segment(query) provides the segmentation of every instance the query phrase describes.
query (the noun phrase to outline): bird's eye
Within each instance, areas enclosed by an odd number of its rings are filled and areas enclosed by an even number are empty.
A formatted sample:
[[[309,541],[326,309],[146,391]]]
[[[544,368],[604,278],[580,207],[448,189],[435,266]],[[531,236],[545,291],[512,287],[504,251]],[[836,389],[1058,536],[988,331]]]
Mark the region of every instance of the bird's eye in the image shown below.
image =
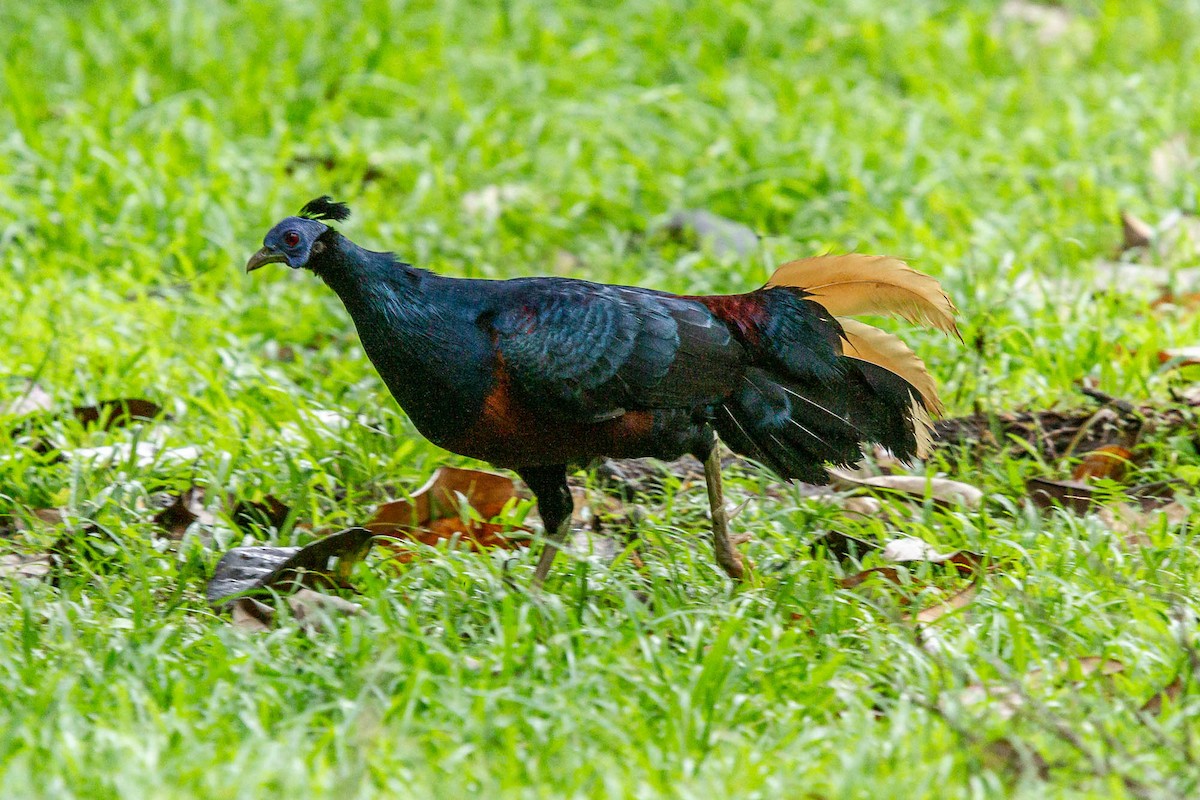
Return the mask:
[[[299,244],[301,236],[295,231],[289,231],[283,235],[283,243],[288,247],[294,247]]]

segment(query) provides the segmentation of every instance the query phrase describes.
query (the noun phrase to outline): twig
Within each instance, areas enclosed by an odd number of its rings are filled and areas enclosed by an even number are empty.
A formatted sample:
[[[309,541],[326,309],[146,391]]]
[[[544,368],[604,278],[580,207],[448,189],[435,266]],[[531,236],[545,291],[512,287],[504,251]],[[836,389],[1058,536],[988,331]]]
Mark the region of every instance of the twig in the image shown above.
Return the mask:
[[[1099,390],[1091,387],[1081,385],[1079,388],[1084,395],[1096,400],[1102,404],[1111,406],[1123,414],[1138,419],[1142,419],[1143,415],[1135,406],[1127,401],[1117,398]]]

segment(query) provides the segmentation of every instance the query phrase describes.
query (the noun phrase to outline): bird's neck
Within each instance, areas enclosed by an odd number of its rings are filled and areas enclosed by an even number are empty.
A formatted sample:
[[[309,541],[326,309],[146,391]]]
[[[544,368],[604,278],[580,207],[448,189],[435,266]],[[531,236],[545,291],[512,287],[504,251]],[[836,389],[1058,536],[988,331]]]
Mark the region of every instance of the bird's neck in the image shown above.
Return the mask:
[[[476,386],[453,373],[467,365],[484,366],[487,357],[479,342],[474,341],[470,304],[456,301],[455,282],[400,262],[391,254],[364,250],[341,236],[325,257],[313,264],[313,270],[337,293],[353,319],[365,351],[395,398],[427,437],[438,442],[442,428],[459,430],[464,421],[456,418],[482,403],[483,385]]]

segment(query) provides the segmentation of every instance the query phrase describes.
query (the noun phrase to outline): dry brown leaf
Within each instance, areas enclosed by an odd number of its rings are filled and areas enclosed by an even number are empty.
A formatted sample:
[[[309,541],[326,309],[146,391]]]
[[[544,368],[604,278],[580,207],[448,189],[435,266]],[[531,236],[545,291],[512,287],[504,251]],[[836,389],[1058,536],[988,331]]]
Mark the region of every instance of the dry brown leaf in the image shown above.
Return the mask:
[[[51,410],[54,402],[48,392],[37,383],[31,380],[27,380],[22,390],[5,408],[0,416],[11,416],[18,417]]]
[[[899,563],[919,561],[941,564],[950,564],[962,571],[974,571],[984,564],[987,559],[983,554],[962,550],[945,553],[940,553],[929,544],[916,537],[907,537],[890,541],[885,547],[880,555],[886,560]]]
[[[1050,508],[1058,505],[1080,514],[1088,513],[1097,503],[1095,490],[1087,484],[1077,481],[1060,481],[1043,478],[1030,478],[1026,484],[1026,490],[1034,504],[1042,508]]]
[[[0,557],[0,578],[8,578],[30,580],[43,578],[51,571],[52,565],[51,555],[47,553],[27,554],[8,553]]]
[[[969,585],[943,601],[920,611],[913,615],[905,615],[904,620],[928,624],[936,621],[947,614],[965,607],[975,598],[979,590],[979,579]]]
[[[354,566],[366,556],[374,538],[370,531],[355,527],[331,534],[302,547],[276,547],[258,546],[234,548],[223,555],[206,587],[206,596],[211,605],[222,607],[247,594],[267,591],[288,592],[316,584],[327,585],[345,585]]]
[[[302,628],[315,632],[323,629],[326,618],[336,616],[358,616],[366,613],[362,606],[337,596],[324,594],[308,589],[302,589],[286,599],[290,609]]]
[[[860,517],[866,519],[872,518],[877,516],[883,511],[883,505],[878,499],[870,497],[846,497],[842,502],[842,507],[847,515]]]
[[[101,425],[104,430],[126,426],[136,421],[149,421],[161,416],[163,409],[151,401],[139,398],[121,398],[102,401],[92,406],[74,407],[73,412],[75,416],[85,428]]]
[[[1119,445],[1109,445],[1087,452],[1072,473],[1072,481],[1082,481],[1107,478],[1116,481],[1122,480],[1125,476],[1133,456],[1132,452],[1128,449]]]
[[[836,531],[828,531],[813,539],[811,545],[814,550],[820,547],[825,548],[826,552],[838,559],[854,558],[861,559],[863,555],[879,549],[879,545]]]
[[[512,548],[528,546],[529,538],[510,536],[503,524],[462,519],[459,511],[460,495],[482,520],[489,520],[501,514],[507,504],[517,497],[514,482],[505,476],[484,471],[444,466],[439,468],[425,485],[412,494],[411,500],[395,501],[381,505],[365,527],[374,533],[392,537],[411,539],[432,546],[441,541],[456,537],[475,549],[495,547]],[[399,557],[402,561],[411,558],[412,553],[402,552]]]
[[[154,517],[154,521],[164,528],[169,538],[177,540],[182,538],[193,523],[210,526],[215,524],[216,520],[213,514],[204,507],[205,491],[203,487],[193,485],[180,494],[173,496],[171,503]]]
[[[1025,485],[1032,502],[1040,508],[1062,507],[1082,515],[1104,507],[1104,502],[1110,498],[1107,494],[1099,493],[1091,485],[1078,481],[1061,481],[1043,478],[1030,478]],[[1172,481],[1142,484],[1126,489],[1126,496],[1144,511],[1163,508],[1172,503],[1171,494],[1175,485]]]
[[[878,489],[898,493],[922,500],[930,498],[937,504],[952,506],[960,505],[969,509],[979,508],[984,496],[982,491],[975,487],[961,482],[943,478],[927,478],[923,476],[907,475],[883,475],[864,478],[859,478],[840,469],[829,469],[834,485],[841,484],[843,489],[849,486]]]
[[[1121,218],[1123,237],[1121,248],[1122,252],[1133,249],[1149,247],[1154,237],[1154,230],[1151,225],[1128,211],[1121,211]]]
[[[1173,704],[1177,703],[1184,691],[1184,684],[1182,676],[1177,676],[1166,686],[1157,692],[1141,707],[1141,711],[1146,714],[1157,715],[1161,714],[1165,703],[1169,702]]]
[[[1162,290],[1158,297],[1151,301],[1151,307],[1158,308],[1165,306],[1173,306],[1178,308],[1193,309],[1200,307],[1200,292],[1187,292],[1177,293],[1168,286]]]
[[[1094,675],[1105,677],[1125,671],[1125,665],[1113,659],[1092,656],[1058,662],[1048,670],[1039,667],[1031,670],[1023,677],[1020,685],[988,684],[973,684],[964,688],[958,697],[964,705],[980,705],[986,701],[989,710],[994,712],[1002,719],[1007,720],[1026,704],[1026,699],[1021,689],[1022,684],[1032,689],[1044,688],[1070,680],[1086,679]]]
[[[56,526],[64,521],[64,508],[47,508],[29,510],[21,509],[0,516],[0,537],[5,537],[28,530],[32,527],[43,526]]]
[[[1050,765],[1040,753],[1030,745],[1019,743],[1010,737],[1002,737],[988,744],[983,751],[984,761],[993,770],[1000,768],[1022,775],[1028,775],[1042,781],[1048,780],[1050,773]]]
[[[880,500],[874,497],[862,496],[849,496],[843,493],[829,492],[823,494],[815,495],[808,499],[821,503],[836,506],[843,510],[847,516],[869,519],[877,517],[885,513],[886,509]]]
[[[279,530],[283,528],[290,513],[290,508],[273,495],[267,495],[260,501],[241,501],[235,507],[230,516],[232,521],[241,528],[256,526]]]
[[[877,576],[891,583],[902,585],[901,571],[895,567],[884,566],[866,569],[852,575],[839,579],[838,583],[841,588],[851,589],[863,584],[873,576]]]
[[[268,631],[274,620],[275,612],[271,606],[249,597],[241,597],[231,602],[232,623],[237,627],[256,632]]]
[[[906,537],[888,542],[884,547],[881,554],[882,559],[896,563],[926,562],[953,566],[960,572],[967,573],[977,571],[987,560],[984,555],[968,551],[956,551],[949,553],[940,553],[923,540],[913,537]],[[837,582],[843,588],[853,588],[867,581],[873,576],[878,576],[892,583],[900,585],[904,583],[899,570],[895,567],[884,566],[867,569],[841,579]]]
[[[1132,546],[1147,546],[1152,543],[1145,531],[1161,519],[1165,519],[1167,527],[1174,527],[1186,521],[1189,515],[1189,509],[1177,502],[1171,502],[1163,506],[1146,509],[1129,503],[1121,503],[1103,507],[1098,511],[1098,517],[1109,529],[1123,537],[1125,544]]]
[[[1188,346],[1161,350],[1158,354],[1159,362],[1171,368],[1177,368],[1200,365],[1200,345]]]

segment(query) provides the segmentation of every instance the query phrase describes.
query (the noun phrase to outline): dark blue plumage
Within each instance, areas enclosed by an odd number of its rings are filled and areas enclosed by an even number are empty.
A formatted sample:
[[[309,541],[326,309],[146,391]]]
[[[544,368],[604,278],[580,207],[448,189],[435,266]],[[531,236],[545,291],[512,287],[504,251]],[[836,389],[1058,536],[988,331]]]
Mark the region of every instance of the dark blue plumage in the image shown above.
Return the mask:
[[[886,370],[842,355],[842,330],[838,322],[797,288],[772,288],[730,297],[680,297],[650,290],[559,278],[527,278],[499,281],[444,278],[406,265],[389,254],[362,249],[316,218],[343,219],[349,210],[324,198],[307,206],[305,215],[285,219],[270,231],[247,270],[275,261],[312,270],[338,294],[353,319],[366,352],[389,389],[423,435],[444,448],[517,470],[535,492],[549,536],[564,533],[570,506],[565,467],[603,456],[675,458],[690,452],[704,461],[714,447],[714,429],[734,449],[764,463],[784,477],[823,483],[826,464],[857,461],[863,441],[880,442],[905,458],[916,450],[912,412],[917,393],[907,382]]]

